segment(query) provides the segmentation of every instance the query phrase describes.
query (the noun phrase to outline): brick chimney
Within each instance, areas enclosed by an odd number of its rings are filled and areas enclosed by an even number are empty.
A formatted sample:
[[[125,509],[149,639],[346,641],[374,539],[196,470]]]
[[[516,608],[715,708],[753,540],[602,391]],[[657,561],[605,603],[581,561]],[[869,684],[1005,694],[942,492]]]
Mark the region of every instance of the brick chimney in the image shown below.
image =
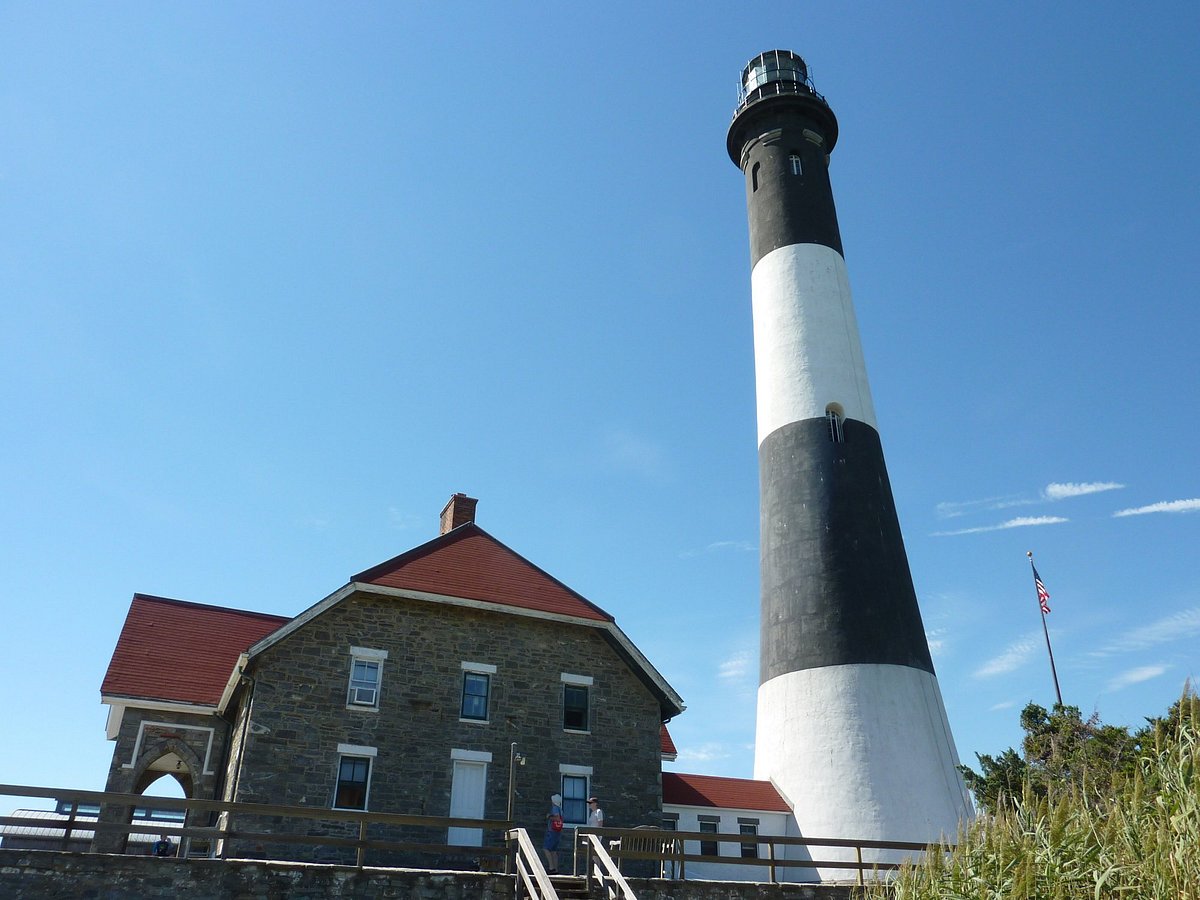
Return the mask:
[[[440,532],[443,535],[460,526],[475,521],[475,513],[478,500],[467,496],[462,493],[454,493],[441,513]]]

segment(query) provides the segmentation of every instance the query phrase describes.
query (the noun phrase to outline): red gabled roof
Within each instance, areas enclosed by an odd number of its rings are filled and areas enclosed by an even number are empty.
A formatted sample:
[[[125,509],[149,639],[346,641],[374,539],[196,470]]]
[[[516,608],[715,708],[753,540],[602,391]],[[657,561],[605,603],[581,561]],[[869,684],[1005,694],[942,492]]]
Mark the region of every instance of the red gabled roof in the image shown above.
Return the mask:
[[[781,812],[790,813],[791,809],[771,783],[766,781],[666,772],[662,772],[663,804]]]
[[[101,695],[217,706],[232,675],[239,656],[253,644],[288,622],[289,618],[144,595],[135,593],[101,688]]]
[[[660,749],[663,757],[673,760],[677,757],[677,750],[669,733],[665,724],[660,727]]]
[[[352,581],[411,590],[599,621],[613,621],[613,617],[494,538],[474,523],[468,523],[414,549],[352,577]]]

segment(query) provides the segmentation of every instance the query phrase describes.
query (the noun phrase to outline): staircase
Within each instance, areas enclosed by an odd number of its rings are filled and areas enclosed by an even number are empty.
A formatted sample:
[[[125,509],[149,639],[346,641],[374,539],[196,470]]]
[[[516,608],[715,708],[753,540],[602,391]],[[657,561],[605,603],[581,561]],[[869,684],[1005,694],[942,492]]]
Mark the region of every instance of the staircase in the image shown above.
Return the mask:
[[[551,875],[550,880],[560,900],[589,900],[590,896],[587,887],[585,878],[581,876],[559,875]]]

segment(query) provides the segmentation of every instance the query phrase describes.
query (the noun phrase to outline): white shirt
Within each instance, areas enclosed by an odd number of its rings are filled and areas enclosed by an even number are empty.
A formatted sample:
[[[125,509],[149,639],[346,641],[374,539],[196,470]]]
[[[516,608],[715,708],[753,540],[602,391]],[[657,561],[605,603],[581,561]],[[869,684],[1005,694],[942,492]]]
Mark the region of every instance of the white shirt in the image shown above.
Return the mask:
[[[604,818],[602,809],[598,805],[595,809],[590,811],[588,816],[587,825],[590,827],[603,827],[603,822]]]

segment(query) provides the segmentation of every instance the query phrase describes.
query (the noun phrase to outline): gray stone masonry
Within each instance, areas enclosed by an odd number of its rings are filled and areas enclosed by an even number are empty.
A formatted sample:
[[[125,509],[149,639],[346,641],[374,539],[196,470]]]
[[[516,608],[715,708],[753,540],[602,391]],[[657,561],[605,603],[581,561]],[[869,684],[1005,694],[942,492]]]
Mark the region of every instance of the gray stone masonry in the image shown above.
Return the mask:
[[[368,808],[373,812],[449,816],[454,750],[491,753],[486,775],[484,818],[503,819],[506,815],[510,745],[515,740],[527,763],[517,768],[515,817],[540,847],[550,795],[561,788],[560,764],[592,768],[588,791],[601,797],[609,826],[659,825],[661,813],[660,711],[657,700],[596,628],[521,615],[424,601],[354,594],[253,659],[247,673],[254,685],[238,702],[250,704],[240,761],[231,753],[237,801],[331,808],[333,801],[340,744],[374,747]],[[346,707],[352,646],[386,651],[378,711]],[[487,723],[460,721],[464,662],[492,666]],[[564,731],[562,672],[590,677],[588,734]],[[404,840],[445,844],[446,832],[405,833]],[[286,848],[265,846],[251,851],[282,856]],[[487,844],[499,845],[499,832],[484,835]],[[368,864],[404,862],[368,856]],[[314,850],[313,859],[343,860]],[[572,845],[569,827],[562,837],[564,850]],[[425,857],[417,864],[441,865]],[[240,710],[229,717],[241,723]]]
[[[328,898],[435,900],[509,900],[514,897],[514,878],[477,873],[341,867],[238,860],[176,859],[0,849],[0,896],[8,900],[125,900],[132,897],[141,900],[238,900],[256,898],[279,900],[324,900]],[[685,882],[633,879],[630,883],[639,900],[853,900],[863,895],[852,887],[816,885],[781,885],[696,881]]]
[[[108,792],[141,793],[159,777],[177,778],[188,798],[213,799],[224,762],[229,729],[228,724],[218,716],[145,709],[132,706],[126,708],[114,745],[113,755],[105,788]],[[97,832],[92,849],[98,852],[121,852],[125,845],[126,836],[109,832]],[[98,819],[103,822],[128,822],[132,808],[104,805]],[[165,776],[150,768],[155,762],[172,753],[180,759],[182,766]],[[208,824],[207,813],[193,815],[190,824]]]

